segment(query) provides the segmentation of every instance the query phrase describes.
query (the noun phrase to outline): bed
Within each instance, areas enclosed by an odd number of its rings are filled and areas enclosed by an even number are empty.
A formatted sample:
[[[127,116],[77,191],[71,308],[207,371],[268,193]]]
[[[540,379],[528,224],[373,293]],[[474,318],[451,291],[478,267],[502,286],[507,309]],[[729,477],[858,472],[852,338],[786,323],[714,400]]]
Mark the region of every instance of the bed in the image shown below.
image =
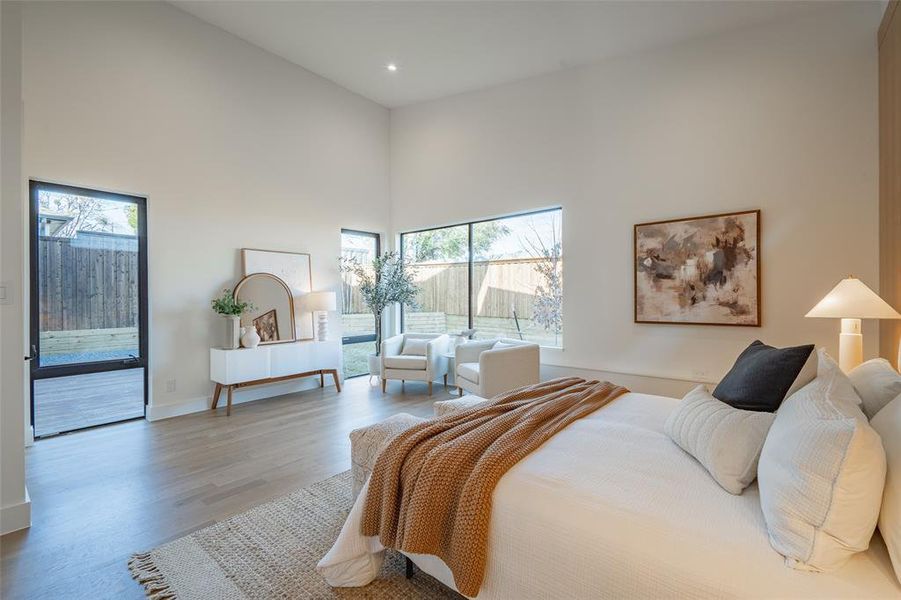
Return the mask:
[[[754,597],[765,598],[901,598],[901,589],[895,577],[885,545],[876,533],[867,552],[857,554],[839,572],[811,573],[790,569],[770,546],[755,483],[737,497],[721,489],[702,466],[665,436],[663,425],[678,399],[630,393],[566,428],[506,473],[493,496],[486,575],[477,598],[486,600],[544,598]],[[334,547],[322,561],[320,571],[332,585],[363,585],[377,573],[379,542],[374,538],[363,538],[359,533],[360,508],[366,495],[364,488]],[[453,589],[453,578],[441,559],[425,555],[410,555],[419,568]]]

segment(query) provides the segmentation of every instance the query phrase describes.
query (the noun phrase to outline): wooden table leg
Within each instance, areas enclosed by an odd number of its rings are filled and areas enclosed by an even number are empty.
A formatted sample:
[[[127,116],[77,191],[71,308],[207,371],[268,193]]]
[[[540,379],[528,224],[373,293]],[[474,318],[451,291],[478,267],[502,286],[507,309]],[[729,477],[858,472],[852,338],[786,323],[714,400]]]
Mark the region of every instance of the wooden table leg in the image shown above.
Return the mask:
[[[338,375],[337,370],[332,369],[330,372],[333,378],[337,392],[341,392],[341,386]]]
[[[382,393],[386,393],[386,388],[387,380],[383,378],[382,380],[381,378],[381,385]]]
[[[230,385],[227,388],[227,416],[230,416],[231,412],[232,405],[233,389],[234,386]]]
[[[211,409],[215,410],[217,407],[221,392],[223,386],[219,383],[216,384],[212,400]]]

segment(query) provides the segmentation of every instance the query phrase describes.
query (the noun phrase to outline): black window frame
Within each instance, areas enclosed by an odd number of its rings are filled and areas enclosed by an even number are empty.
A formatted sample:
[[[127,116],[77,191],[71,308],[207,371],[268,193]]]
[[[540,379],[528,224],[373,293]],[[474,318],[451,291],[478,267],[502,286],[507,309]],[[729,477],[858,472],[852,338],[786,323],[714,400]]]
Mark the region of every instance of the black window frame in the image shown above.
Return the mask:
[[[378,233],[360,230],[341,228],[341,235],[345,234],[356,235],[366,237],[371,237],[375,239],[375,248],[376,256],[381,256],[381,235]],[[342,346],[352,344],[368,342],[375,342],[377,338],[376,331],[372,334],[351,336],[342,336]],[[380,327],[380,323],[375,323],[376,328]],[[343,315],[344,307],[341,307]]]
[[[474,270],[473,249],[473,226],[477,224],[502,220],[512,218],[529,216],[559,211],[561,216],[561,232],[562,230],[562,222],[563,206],[557,206],[548,208],[515,213],[463,222],[449,224],[438,226],[405,231],[399,233],[399,248],[401,261],[405,261],[404,238],[408,235],[463,226],[467,226],[467,263],[468,267],[467,282],[467,312],[467,328],[472,329],[474,324],[473,305],[473,282]],[[405,315],[406,307],[402,305],[400,309],[400,331],[405,333]]]

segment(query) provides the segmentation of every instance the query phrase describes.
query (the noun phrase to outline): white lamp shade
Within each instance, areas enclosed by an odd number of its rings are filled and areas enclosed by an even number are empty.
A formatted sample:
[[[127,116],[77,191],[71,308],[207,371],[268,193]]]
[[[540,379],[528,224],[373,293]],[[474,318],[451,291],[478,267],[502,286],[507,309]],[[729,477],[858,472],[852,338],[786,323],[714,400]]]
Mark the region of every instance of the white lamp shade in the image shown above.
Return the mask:
[[[841,281],[818,303],[804,316],[809,317],[828,318],[877,319],[901,319],[901,315],[860,280],[850,277]]]
[[[336,310],[336,294],[333,292],[313,292],[304,296],[302,300],[303,306],[308,312],[325,311],[332,311]]]

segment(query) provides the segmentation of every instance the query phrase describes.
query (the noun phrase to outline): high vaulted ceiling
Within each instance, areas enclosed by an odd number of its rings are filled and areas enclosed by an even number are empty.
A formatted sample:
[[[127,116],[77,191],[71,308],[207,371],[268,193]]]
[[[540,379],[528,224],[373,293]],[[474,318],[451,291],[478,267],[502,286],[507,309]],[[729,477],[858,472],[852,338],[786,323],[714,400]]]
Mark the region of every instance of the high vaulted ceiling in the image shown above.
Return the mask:
[[[174,5],[243,39],[318,74],[389,108],[469,91],[637,51],[821,9],[826,3],[792,1],[642,1],[578,2],[556,1],[534,2],[338,2],[175,0]],[[397,72],[387,71],[388,63],[396,63]]]

